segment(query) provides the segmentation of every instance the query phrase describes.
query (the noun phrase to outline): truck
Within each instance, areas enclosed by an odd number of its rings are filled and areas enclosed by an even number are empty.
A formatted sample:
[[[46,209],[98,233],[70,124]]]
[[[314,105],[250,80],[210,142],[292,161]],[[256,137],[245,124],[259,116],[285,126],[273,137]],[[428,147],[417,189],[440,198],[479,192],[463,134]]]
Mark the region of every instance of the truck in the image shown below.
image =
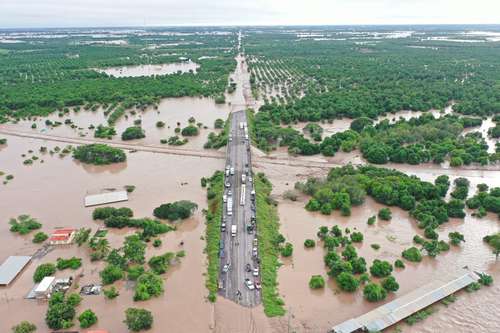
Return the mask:
[[[236,236],[237,232],[237,225],[233,224],[232,226],[231,224],[231,236],[234,237]]]
[[[244,183],[241,187],[240,201],[240,205],[245,205],[246,191],[246,186]]]
[[[228,197],[227,200],[227,214],[228,216],[232,216],[233,203],[233,199],[232,197]]]
[[[244,174],[242,174],[241,180],[243,184],[246,182],[246,175]]]
[[[230,174],[233,175],[235,174],[235,170],[234,167],[231,167],[230,170]]]

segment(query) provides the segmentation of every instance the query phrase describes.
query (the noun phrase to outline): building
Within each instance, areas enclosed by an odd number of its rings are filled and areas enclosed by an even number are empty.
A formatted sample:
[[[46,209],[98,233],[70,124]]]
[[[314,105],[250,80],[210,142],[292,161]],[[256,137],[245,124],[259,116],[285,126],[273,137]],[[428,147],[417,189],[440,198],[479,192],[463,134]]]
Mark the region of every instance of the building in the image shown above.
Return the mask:
[[[369,332],[381,331],[386,328],[391,326],[417,312],[462,289],[474,282],[478,282],[479,276],[473,272],[466,272],[468,273],[448,279],[441,277],[435,279],[430,283],[423,286],[405,295],[400,297],[358,317],[350,319],[332,328],[331,332],[338,333]]]
[[[32,256],[10,256],[0,267],[0,286],[6,286],[10,284],[19,274],[24,268],[31,260]]]
[[[56,229],[52,234],[48,241],[50,245],[64,245],[71,244],[76,234],[76,229],[72,229],[66,228],[68,229]]]
[[[34,297],[37,298],[47,298],[51,295],[50,294],[52,291],[55,280],[55,276],[46,276],[48,277],[44,277],[42,281],[35,287],[34,292]]]
[[[114,191],[110,192],[106,192],[98,194],[91,195],[87,195],[84,200],[84,206],[86,207],[99,205],[118,202],[127,201],[128,199],[128,195],[127,191]]]

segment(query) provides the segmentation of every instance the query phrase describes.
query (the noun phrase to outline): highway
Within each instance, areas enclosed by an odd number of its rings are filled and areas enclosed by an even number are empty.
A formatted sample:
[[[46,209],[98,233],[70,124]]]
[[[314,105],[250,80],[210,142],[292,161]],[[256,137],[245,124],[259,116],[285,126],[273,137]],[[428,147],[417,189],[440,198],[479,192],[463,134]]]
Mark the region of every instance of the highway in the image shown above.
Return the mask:
[[[232,113],[230,132],[230,138],[227,149],[226,176],[225,193],[227,199],[224,205],[223,221],[226,225],[225,231],[221,231],[221,239],[223,243],[223,256],[220,261],[220,294],[225,297],[247,307],[252,307],[261,303],[260,292],[255,283],[260,281],[260,269],[258,263],[258,257],[253,252],[257,242],[255,226],[251,219],[255,216],[255,208],[252,179],[250,145],[249,140],[245,136],[246,115],[244,111],[237,111]],[[245,282],[247,278],[253,285],[249,288]],[[228,205],[232,206],[232,214],[228,215]],[[247,227],[253,225],[254,230],[248,231]],[[233,237],[232,233],[233,227],[237,230]],[[258,269],[258,273],[254,273],[254,269]]]

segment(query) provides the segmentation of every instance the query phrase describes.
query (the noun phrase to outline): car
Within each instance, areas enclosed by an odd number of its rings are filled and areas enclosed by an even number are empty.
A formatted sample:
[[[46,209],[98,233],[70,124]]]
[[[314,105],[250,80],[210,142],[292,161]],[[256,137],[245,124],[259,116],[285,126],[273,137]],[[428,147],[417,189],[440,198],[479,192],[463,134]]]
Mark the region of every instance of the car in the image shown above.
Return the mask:
[[[249,182],[252,182],[253,180],[251,176],[249,176],[248,179]]]
[[[225,240],[221,239],[219,245],[220,250],[223,250],[224,248],[224,241]]]
[[[219,257],[222,258],[226,257],[225,256],[225,253],[223,249],[221,249],[219,253]]]
[[[254,284],[253,283],[250,279],[246,278],[248,279],[245,279],[245,284],[249,290],[254,290],[255,288]]]
[[[252,271],[251,266],[248,262],[245,267],[246,271],[247,272],[251,272]]]
[[[222,273],[227,273],[229,271],[230,267],[230,266],[229,264],[225,264],[223,267],[222,271],[224,272]]]
[[[221,225],[221,231],[224,232],[225,232],[226,228],[226,223],[223,222]]]
[[[226,182],[225,185],[228,189],[231,185],[229,182]]]
[[[254,284],[256,289],[259,290],[261,289],[261,283],[260,279],[255,279]]]
[[[253,246],[256,247],[258,243],[258,239],[256,238],[254,238],[253,241]]]
[[[257,257],[257,247],[253,247],[252,253],[253,257]]]
[[[227,195],[224,194],[223,197],[223,202],[226,203],[227,201]]]
[[[227,194],[228,196],[232,196],[232,191],[230,190],[228,190]]]
[[[230,165],[226,165],[225,169],[228,170],[230,170]]]
[[[229,140],[231,143],[232,140],[232,136],[229,136]]]
[[[259,276],[259,270],[257,267],[253,269],[253,274],[252,272],[253,276]]]

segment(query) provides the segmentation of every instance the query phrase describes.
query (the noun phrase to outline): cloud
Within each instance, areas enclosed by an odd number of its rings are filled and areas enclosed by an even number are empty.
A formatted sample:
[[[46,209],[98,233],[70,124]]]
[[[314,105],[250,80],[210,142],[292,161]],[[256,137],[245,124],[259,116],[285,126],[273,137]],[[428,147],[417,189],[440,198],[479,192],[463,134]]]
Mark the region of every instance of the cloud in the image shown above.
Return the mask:
[[[0,27],[124,26],[145,25],[196,25],[297,24],[405,24],[468,23],[500,23],[500,1],[494,0],[375,0],[260,0],[247,1],[227,0],[184,0],[180,1],[164,0],[0,0]]]

